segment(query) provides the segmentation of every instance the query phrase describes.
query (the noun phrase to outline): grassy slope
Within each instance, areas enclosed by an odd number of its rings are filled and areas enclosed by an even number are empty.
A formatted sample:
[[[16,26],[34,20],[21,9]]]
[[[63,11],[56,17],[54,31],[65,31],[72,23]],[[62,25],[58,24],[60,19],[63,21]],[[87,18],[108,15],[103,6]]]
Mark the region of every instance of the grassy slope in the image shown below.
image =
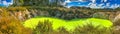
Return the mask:
[[[35,28],[40,20],[40,22],[44,22],[44,20],[50,20],[48,21],[52,22],[53,25],[52,26],[54,30],[56,30],[60,27],[64,27],[68,30],[73,30],[78,26],[82,27],[83,25],[87,25],[88,23],[93,24],[94,28],[95,27],[99,25],[106,27],[111,27],[112,25],[112,23],[108,20],[98,19],[94,18],[82,19],[78,19],[67,21],[69,20],[64,20],[55,18],[43,17],[39,18],[32,18],[24,22],[26,23],[22,24],[26,27],[31,28]]]

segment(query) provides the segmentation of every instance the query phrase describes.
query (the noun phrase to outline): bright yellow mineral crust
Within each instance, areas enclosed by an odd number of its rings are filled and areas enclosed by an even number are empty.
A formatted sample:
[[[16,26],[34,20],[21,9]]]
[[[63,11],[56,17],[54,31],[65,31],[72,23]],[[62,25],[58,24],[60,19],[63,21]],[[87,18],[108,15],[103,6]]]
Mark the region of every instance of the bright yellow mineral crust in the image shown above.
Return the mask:
[[[26,27],[33,29],[38,25],[39,21],[42,22],[44,22],[44,20],[50,20],[48,21],[52,22],[52,26],[54,30],[56,30],[60,27],[63,27],[67,29],[68,30],[73,30],[77,27],[79,26],[82,27],[85,25],[91,24],[95,27],[99,26],[103,26],[99,28],[105,27],[108,28],[112,27],[113,23],[111,21],[102,19],[92,18],[84,19],[80,19],[70,20],[70,21],[56,18],[44,17],[40,17],[42,18],[32,18],[25,21],[23,25]]]

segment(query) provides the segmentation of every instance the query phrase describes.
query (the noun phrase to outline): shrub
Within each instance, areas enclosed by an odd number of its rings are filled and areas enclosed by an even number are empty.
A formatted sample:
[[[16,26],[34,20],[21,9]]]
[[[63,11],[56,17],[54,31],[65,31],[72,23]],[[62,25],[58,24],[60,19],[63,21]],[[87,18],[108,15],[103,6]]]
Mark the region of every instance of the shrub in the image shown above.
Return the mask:
[[[67,31],[66,28],[62,27],[58,28],[58,30],[57,31],[52,29],[52,24],[47,20],[43,21],[45,22],[39,22],[38,26],[34,29],[33,28],[33,33],[36,34],[112,34],[113,32],[114,31],[110,28],[109,28],[104,27],[106,28],[103,27],[102,29],[98,28],[102,26],[97,26],[95,27],[91,24],[84,25],[83,27],[78,27],[73,31]]]
[[[3,34],[31,34],[32,31],[26,28],[22,25],[20,21],[13,16],[10,16],[9,12],[5,11],[7,10],[2,9],[2,13],[0,13],[0,33]]]
[[[83,27],[77,27],[74,31],[73,33],[76,34],[112,34],[112,30],[111,32],[112,29],[108,28],[106,28],[102,29],[104,28],[100,29],[98,28],[102,26],[93,27],[93,25],[91,24],[86,24],[88,25],[84,25]]]
[[[12,11],[24,11],[28,8],[22,7],[10,7],[8,8],[7,9],[7,10]]]
[[[58,31],[53,30],[52,25],[48,20],[45,20],[43,23],[39,22],[39,23],[35,29],[33,31],[34,34],[69,34],[69,33],[64,27],[60,27],[58,30]]]
[[[50,34],[48,33],[52,32],[52,24],[47,20],[46,19],[43,23],[39,22],[39,24],[37,26],[33,31],[34,34]]]
[[[63,27],[61,27],[58,29],[58,33],[61,34],[72,34]]]

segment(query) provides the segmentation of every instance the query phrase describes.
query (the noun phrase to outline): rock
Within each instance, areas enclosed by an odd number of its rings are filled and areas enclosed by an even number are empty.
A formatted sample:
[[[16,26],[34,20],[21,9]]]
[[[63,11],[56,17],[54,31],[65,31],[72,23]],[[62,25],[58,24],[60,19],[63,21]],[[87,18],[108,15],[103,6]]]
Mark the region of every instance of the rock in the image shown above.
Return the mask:
[[[120,32],[120,26],[115,26],[113,29],[113,34],[119,34]]]
[[[95,18],[107,19],[108,19],[108,15],[105,14],[107,13],[102,12],[99,12],[95,13],[91,16]]]
[[[120,26],[120,13],[114,18],[113,23],[115,26],[118,25]]]

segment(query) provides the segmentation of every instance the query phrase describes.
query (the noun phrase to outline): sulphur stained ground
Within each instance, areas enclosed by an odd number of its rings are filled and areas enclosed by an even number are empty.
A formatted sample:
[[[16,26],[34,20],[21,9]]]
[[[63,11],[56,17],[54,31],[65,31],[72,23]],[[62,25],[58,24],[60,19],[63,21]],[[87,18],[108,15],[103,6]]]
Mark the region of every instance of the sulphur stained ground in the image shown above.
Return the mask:
[[[113,25],[111,21],[102,19],[93,18],[81,19],[67,20],[60,19],[56,18],[45,17],[41,17],[39,18],[32,18],[25,21],[23,25],[26,27],[33,29],[38,25],[39,21],[42,22],[46,21],[44,20],[49,20],[49,22],[52,22],[52,26],[54,30],[56,30],[61,27],[63,27],[67,30],[73,30],[77,27],[79,26],[82,27],[85,25],[92,24],[94,28],[95,27],[100,26],[108,28],[112,27],[112,25]]]

